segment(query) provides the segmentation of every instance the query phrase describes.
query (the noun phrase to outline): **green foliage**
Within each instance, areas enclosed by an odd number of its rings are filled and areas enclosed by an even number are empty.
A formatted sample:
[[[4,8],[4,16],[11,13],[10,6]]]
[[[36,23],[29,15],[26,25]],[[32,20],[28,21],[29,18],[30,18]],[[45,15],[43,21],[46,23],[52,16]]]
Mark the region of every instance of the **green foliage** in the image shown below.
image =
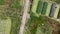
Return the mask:
[[[20,7],[20,2],[19,1],[21,0],[11,0],[10,8],[11,7],[12,8],[16,8]]]
[[[20,14],[21,14],[20,11],[22,11],[22,8],[23,6],[20,6],[20,1],[11,0],[11,5],[10,5],[10,8],[7,9],[7,8],[5,8],[5,6],[2,7],[2,8],[0,8],[1,10],[0,10],[0,17],[1,19],[5,19],[5,17],[10,17],[11,21],[12,24],[11,24],[11,31],[10,34],[18,34],[19,33],[19,29],[20,29],[20,23],[21,23]],[[1,7],[1,6],[0,7]],[[13,8],[14,8],[14,9]],[[18,8],[18,9],[17,9]]]
[[[52,0],[50,1],[55,1],[56,3],[60,3],[60,0]]]
[[[60,0],[56,0],[55,2],[60,3]]]
[[[5,1],[6,0],[0,0],[0,5],[4,5]]]
[[[46,15],[47,8],[48,4],[48,2],[44,2],[43,4],[43,8],[41,9],[43,9],[41,13],[41,14]]]
[[[11,29],[11,34],[18,34],[19,33],[20,25],[21,22],[20,19],[16,13],[12,16],[11,17],[12,24]]]
[[[40,0],[39,0],[37,8],[36,13],[39,14],[42,12],[43,4],[44,3]]]
[[[26,24],[26,27],[24,28],[26,28],[24,32],[26,32],[23,34],[51,34],[51,28],[47,21],[46,20],[43,16],[38,17],[40,18],[30,18]]]

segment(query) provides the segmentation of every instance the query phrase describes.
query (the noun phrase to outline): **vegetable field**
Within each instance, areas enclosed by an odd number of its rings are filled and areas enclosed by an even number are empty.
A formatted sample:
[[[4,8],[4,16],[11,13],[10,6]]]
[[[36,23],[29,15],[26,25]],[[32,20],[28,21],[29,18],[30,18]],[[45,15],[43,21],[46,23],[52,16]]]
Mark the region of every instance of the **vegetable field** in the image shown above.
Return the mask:
[[[59,6],[60,7],[60,5],[59,5],[60,3],[59,3],[60,1],[59,0],[56,0],[54,1],[54,0],[48,0],[48,1],[47,0],[29,0],[29,2],[27,2],[26,0],[0,0],[0,34],[20,34],[21,31],[23,34],[60,34],[60,21],[59,21],[60,19],[57,19],[57,15],[59,17],[60,14],[58,15],[58,13],[60,13],[59,9],[60,10]],[[54,17],[51,17],[49,16],[50,15],[50,12],[52,7],[51,6],[52,6],[52,3],[54,4],[55,2],[57,7],[53,7],[53,8],[56,8],[54,9],[55,12],[54,13],[53,12],[51,14]],[[27,20],[24,21],[23,18]],[[22,26],[22,29],[21,29],[21,26]],[[26,11],[26,12],[23,11]],[[23,31],[22,31],[23,28]],[[53,11],[53,9],[52,10]],[[28,4],[29,3],[29,4]],[[27,8],[27,9],[26,8]],[[26,10],[25,9],[26,9]],[[24,14],[25,13],[25,14]],[[23,17],[24,16],[24,17]],[[23,22],[24,22],[24,23]]]

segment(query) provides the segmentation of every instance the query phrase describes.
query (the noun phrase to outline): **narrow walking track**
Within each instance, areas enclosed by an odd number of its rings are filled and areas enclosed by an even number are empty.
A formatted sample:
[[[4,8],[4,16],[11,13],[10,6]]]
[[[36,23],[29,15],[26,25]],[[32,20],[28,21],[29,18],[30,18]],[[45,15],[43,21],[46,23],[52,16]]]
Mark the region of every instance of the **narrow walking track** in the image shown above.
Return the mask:
[[[28,12],[29,8],[28,10],[29,4],[29,0],[24,0],[24,12],[22,18],[22,20],[20,28],[19,34],[23,34],[24,29],[25,25]]]

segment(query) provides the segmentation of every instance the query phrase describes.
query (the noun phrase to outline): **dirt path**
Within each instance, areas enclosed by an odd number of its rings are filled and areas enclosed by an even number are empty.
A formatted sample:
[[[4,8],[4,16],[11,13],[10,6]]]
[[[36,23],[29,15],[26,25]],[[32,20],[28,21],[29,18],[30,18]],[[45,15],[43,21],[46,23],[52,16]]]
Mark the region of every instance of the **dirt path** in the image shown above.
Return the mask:
[[[19,34],[23,34],[24,29],[25,25],[28,12],[29,8],[28,10],[29,4],[29,0],[24,0],[24,12],[22,18],[20,29]]]

